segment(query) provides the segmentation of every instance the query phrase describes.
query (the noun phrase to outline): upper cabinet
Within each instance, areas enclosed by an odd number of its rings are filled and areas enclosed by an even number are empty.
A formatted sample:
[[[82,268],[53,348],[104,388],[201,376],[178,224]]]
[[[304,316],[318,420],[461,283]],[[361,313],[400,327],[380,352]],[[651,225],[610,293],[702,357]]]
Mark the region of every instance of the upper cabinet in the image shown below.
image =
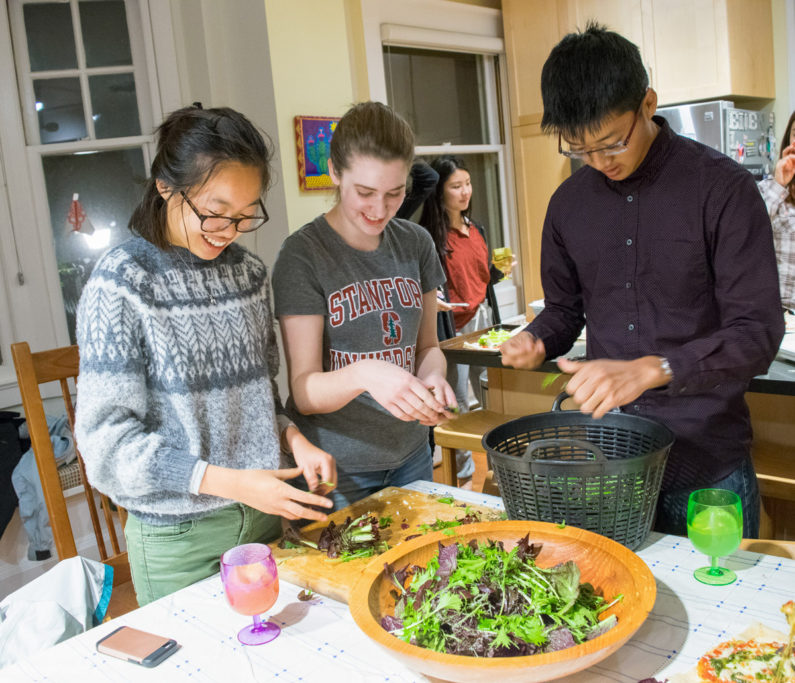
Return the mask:
[[[585,27],[589,20],[594,19],[625,36],[639,47],[661,105],[721,98],[774,99],[773,33],[771,0],[503,0],[502,5],[511,88],[512,122],[514,126],[530,122],[543,112],[540,90],[541,69],[550,51],[565,34]]]
[[[661,105],[697,100],[725,98],[750,98],[775,99],[772,11],[770,0],[642,0],[644,31],[643,53],[651,68],[651,82],[658,93]]]
[[[557,0],[502,0],[502,7],[512,126],[539,122],[543,108],[540,85],[541,70],[546,58],[565,32],[565,11],[560,18]]]

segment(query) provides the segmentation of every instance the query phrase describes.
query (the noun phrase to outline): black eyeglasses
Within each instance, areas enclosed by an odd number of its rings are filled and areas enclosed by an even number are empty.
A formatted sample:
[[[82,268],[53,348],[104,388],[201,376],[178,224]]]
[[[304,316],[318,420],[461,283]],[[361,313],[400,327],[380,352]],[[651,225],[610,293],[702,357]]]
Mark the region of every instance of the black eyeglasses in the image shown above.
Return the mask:
[[[561,133],[559,131],[558,148],[559,154],[573,159],[584,160],[588,157],[595,154],[600,154],[604,156],[615,156],[623,153],[627,151],[631,136],[637,123],[638,119],[645,97],[645,96],[635,113],[632,125],[625,139],[598,149],[590,150],[577,150],[563,149]]]
[[[200,227],[202,231],[210,233],[220,232],[226,229],[230,224],[234,226],[237,232],[245,233],[252,232],[260,228],[270,219],[262,200],[258,200],[261,215],[253,216],[246,216],[235,218],[224,216],[201,214],[185,193],[184,191],[180,191],[181,196],[200,220]]]

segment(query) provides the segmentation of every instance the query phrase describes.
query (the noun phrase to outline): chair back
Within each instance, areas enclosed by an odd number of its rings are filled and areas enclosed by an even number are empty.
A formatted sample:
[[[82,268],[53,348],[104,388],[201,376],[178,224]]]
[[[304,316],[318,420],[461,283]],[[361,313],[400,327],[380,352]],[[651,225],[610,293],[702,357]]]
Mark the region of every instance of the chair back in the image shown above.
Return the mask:
[[[69,380],[76,384],[79,368],[79,351],[76,345],[32,353],[27,341],[10,345],[29,433],[51,525],[58,558],[62,560],[78,555],[66,502],[57,469],[42,399],[41,385],[55,381],[59,382],[70,428],[74,435],[74,408]],[[108,498],[91,487],[86,476],[84,464],[75,442],[80,477],[101,561],[114,567],[114,585],[130,581],[130,571],[126,551],[122,552],[117,535],[113,506]],[[122,529],[126,518],[126,511],[118,507],[119,519]],[[100,501],[102,519],[97,508],[97,497]]]

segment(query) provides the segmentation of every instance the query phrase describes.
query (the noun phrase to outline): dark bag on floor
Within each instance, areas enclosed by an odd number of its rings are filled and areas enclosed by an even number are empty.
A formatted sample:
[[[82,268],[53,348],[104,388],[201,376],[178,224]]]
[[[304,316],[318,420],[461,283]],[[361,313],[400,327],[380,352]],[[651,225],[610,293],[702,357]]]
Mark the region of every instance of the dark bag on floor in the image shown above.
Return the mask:
[[[0,411],[0,535],[1,537],[10,520],[18,503],[18,499],[13,487],[11,479],[12,473],[20,459],[22,454],[27,448],[23,448],[19,436],[18,426],[24,422],[24,418],[20,417],[19,413],[7,411]]]

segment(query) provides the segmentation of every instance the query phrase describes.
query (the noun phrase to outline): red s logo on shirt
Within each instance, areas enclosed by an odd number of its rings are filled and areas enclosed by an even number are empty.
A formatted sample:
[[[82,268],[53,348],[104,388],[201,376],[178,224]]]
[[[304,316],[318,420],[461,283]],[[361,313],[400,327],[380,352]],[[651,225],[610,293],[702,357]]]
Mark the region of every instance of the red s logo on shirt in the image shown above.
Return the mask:
[[[382,328],[385,333],[383,339],[385,345],[395,345],[399,343],[402,337],[402,326],[399,324],[400,318],[394,311],[383,311],[381,314],[381,320]]]

